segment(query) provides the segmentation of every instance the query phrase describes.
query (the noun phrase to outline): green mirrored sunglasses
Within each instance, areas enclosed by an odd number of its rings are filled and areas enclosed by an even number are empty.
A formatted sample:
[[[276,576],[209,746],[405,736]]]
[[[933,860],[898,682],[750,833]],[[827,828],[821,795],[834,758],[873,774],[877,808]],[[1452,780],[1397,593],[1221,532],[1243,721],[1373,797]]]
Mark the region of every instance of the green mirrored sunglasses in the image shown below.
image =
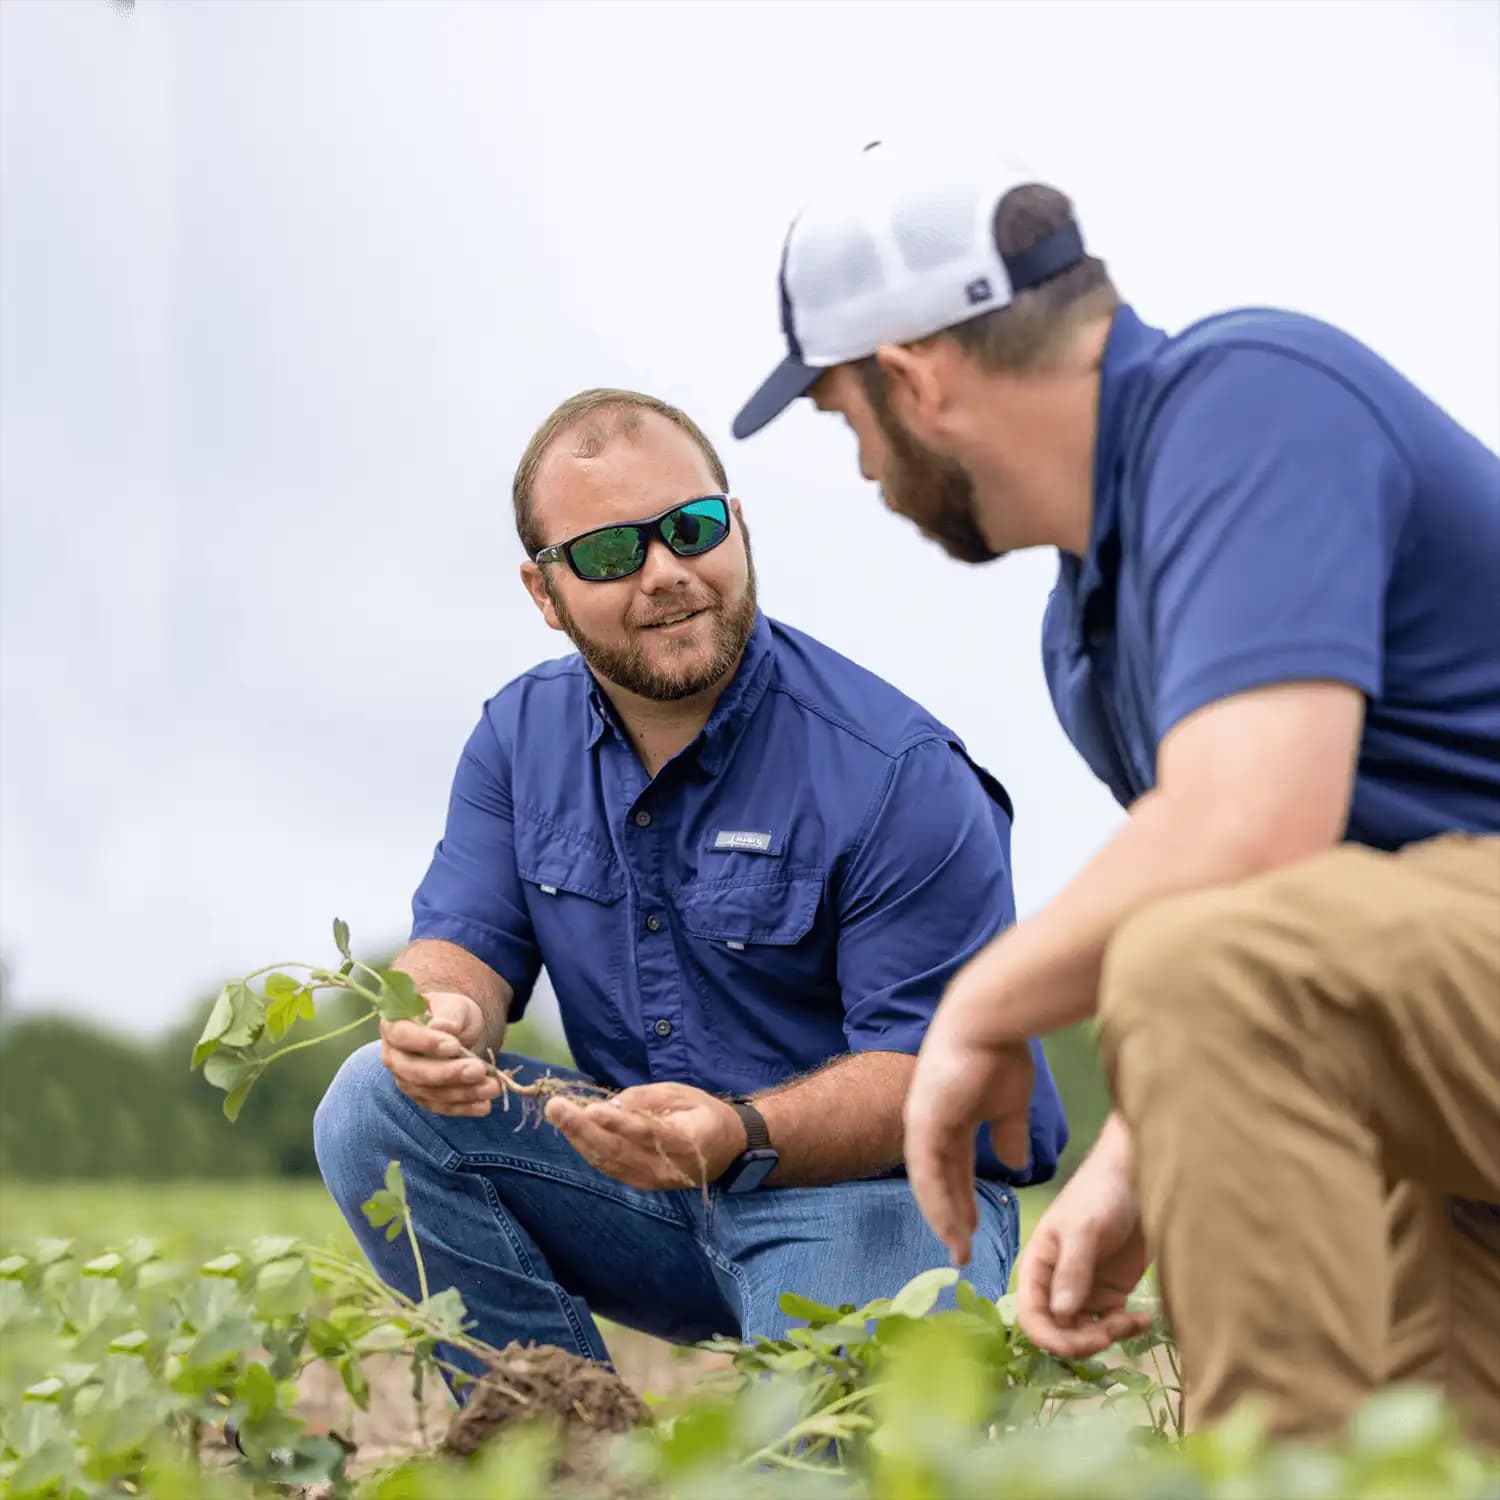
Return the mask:
[[[533,560],[538,564],[566,560],[576,575],[586,581],[611,581],[629,576],[644,567],[651,539],[659,537],[672,552],[681,557],[700,556],[719,544],[730,534],[730,511],[728,497],[717,495],[691,499],[648,519],[595,529],[539,550]]]

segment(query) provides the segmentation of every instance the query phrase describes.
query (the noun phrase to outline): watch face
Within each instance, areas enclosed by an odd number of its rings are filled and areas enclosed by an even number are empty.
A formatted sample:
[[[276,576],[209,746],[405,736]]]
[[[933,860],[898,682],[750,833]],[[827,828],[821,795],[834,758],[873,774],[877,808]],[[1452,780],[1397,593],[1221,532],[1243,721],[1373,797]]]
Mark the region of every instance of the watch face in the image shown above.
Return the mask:
[[[770,1149],[748,1151],[742,1155],[722,1180],[721,1185],[725,1192],[735,1193],[748,1192],[760,1187],[779,1162],[779,1153]]]

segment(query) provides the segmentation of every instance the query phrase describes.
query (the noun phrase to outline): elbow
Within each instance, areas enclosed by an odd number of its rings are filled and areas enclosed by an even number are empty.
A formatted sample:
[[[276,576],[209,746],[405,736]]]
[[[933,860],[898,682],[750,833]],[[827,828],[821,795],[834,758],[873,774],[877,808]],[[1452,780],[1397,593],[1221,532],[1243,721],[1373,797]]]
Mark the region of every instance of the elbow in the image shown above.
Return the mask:
[[[1248,798],[1207,808],[1200,805],[1176,804],[1164,797],[1158,807],[1170,829],[1169,839],[1205,884],[1228,884],[1270,872],[1333,847],[1343,839],[1347,809],[1309,808]]]

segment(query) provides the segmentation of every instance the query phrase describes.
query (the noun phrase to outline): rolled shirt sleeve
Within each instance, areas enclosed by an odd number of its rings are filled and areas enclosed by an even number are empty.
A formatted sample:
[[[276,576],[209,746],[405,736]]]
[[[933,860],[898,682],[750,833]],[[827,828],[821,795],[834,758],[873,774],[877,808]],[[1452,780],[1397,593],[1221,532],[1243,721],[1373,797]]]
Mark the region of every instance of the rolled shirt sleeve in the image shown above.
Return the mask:
[[[443,836],[413,900],[412,939],[442,939],[458,945],[494,969],[515,993],[508,1019],[520,1019],[542,965],[516,861],[509,758],[486,712],[468,739],[455,772]]]
[[[1213,701],[1277,682],[1323,679],[1348,683],[1370,697],[1381,692],[1385,597],[1397,534],[1411,497],[1411,478],[1403,456],[1368,405],[1333,374],[1282,352],[1235,348],[1173,394],[1153,424],[1141,539],[1148,580],[1155,661],[1152,719],[1158,742],[1177,722]]]

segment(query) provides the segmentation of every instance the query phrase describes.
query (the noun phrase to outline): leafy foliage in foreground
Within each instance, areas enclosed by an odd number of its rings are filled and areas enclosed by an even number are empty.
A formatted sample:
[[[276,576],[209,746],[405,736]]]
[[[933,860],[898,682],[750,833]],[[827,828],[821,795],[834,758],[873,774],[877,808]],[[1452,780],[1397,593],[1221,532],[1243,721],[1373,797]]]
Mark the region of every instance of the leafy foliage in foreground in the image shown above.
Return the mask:
[[[957,1308],[934,1310],[954,1272],[929,1271],[887,1302],[833,1309],[787,1294],[785,1309],[807,1321],[781,1341],[717,1341],[735,1367],[676,1401],[657,1404],[652,1426],[613,1441],[589,1484],[553,1488],[569,1434],[542,1426],[512,1429],[469,1464],[428,1454],[356,1479],[343,1441],[306,1432],[296,1410],[298,1374],[315,1362],[336,1369],[352,1404],[369,1403],[368,1361],[392,1353],[409,1364],[417,1396],[448,1343],[493,1356],[465,1332],[463,1302],[452,1288],[413,1302],[383,1287],[362,1264],[286,1239],[266,1238],[198,1265],[168,1264],[141,1240],[83,1262],[61,1241],[0,1261],[0,1492],[19,1500],[150,1494],[173,1500],[243,1500],[315,1481],[372,1500],[521,1500],[551,1492],[705,1500],[784,1495],[843,1500],[964,1500],[1001,1494],[1023,1500],[1333,1497],[1500,1497],[1500,1472],[1455,1442],[1443,1406],[1425,1390],[1393,1392],[1369,1406],[1340,1452],[1267,1446],[1251,1413],[1218,1431],[1177,1441],[1172,1347],[1158,1329],[1106,1361],[1057,1362],[1029,1345],[1008,1315],[959,1284]],[[412,1229],[397,1171],[367,1210],[397,1235]],[[226,1419],[238,1427],[243,1458],[214,1440]]]

